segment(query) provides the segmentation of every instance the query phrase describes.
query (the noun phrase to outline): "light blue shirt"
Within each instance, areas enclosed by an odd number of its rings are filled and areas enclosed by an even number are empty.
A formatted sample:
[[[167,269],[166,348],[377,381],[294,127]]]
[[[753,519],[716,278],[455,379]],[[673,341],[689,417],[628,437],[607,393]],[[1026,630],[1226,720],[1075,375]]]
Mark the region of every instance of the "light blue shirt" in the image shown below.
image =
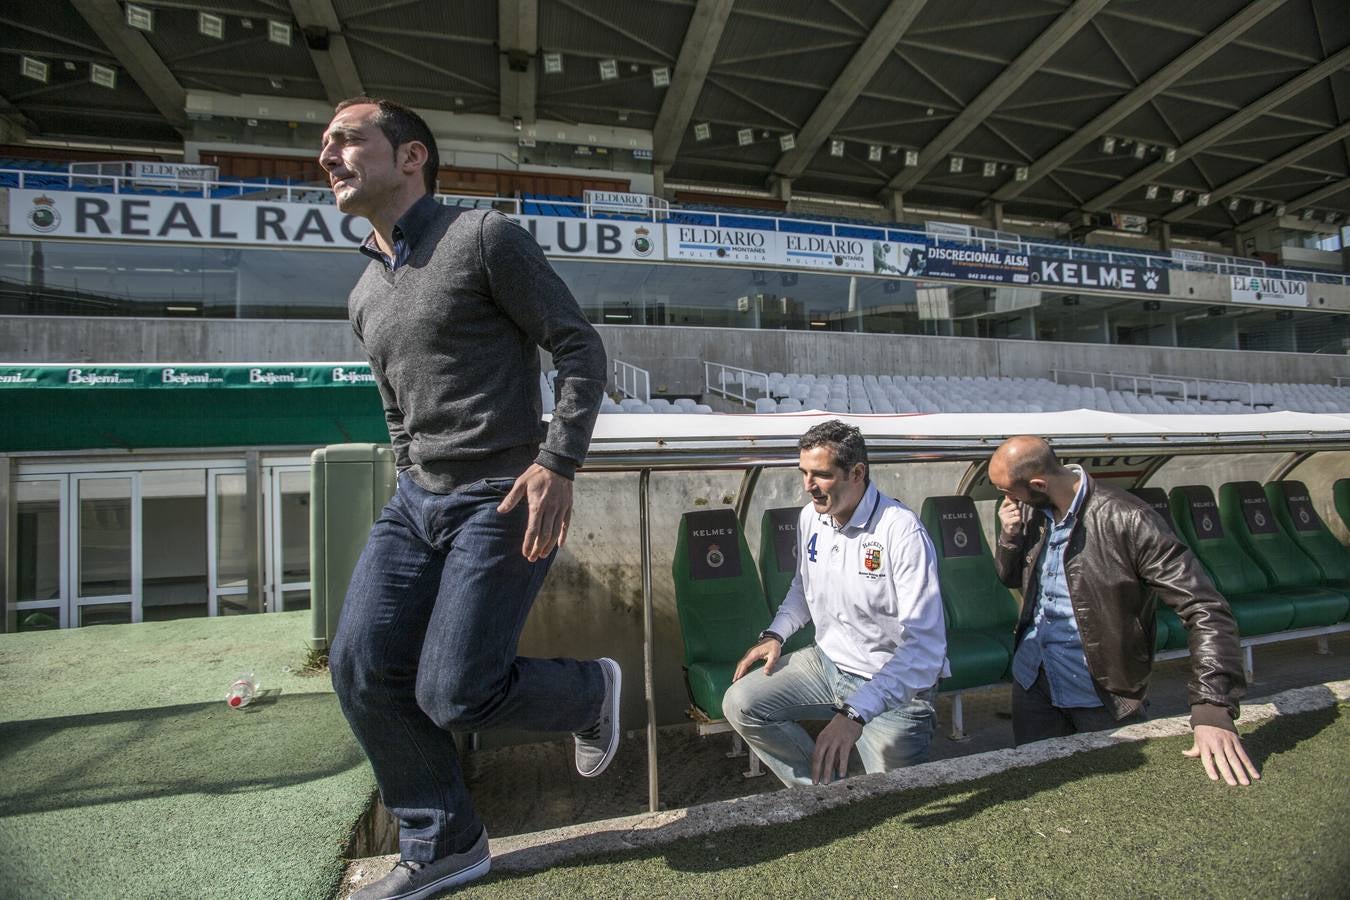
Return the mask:
[[[1024,634],[1013,661],[1012,674],[1023,688],[1029,690],[1035,682],[1039,670],[1044,668],[1053,705],[1063,708],[1085,708],[1102,706],[1102,702],[1095,689],[1084,656],[1081,638],[1070,600],[1065,572],[1065,552],[1086,492],[1087,481],[1080,467],[1070,466],[1079,476],[1078,490],[1063,520],[1055,523],[1052,509],[1042,511],[1049,520],[1050,530],[1040,558],[1039,588],[1032,623]]]

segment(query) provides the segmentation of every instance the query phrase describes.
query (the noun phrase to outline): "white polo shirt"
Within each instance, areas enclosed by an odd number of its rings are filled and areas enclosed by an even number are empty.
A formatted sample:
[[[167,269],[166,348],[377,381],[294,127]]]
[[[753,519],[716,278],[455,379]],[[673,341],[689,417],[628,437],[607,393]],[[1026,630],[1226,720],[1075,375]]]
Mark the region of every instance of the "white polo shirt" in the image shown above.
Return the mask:
[[[884,495],[870,484],[848,523],[840,529],[831,514],[819,515],[808,502],[799,513],[797,537],[797,569],[787,595],[769,629],[786,638],[808,624],[814,624],[816,645],[840,670],[870,679],[845,701],[869,721],[886,710],[900,706],[947,674],[945,620],[939,587],[936,552],[918,517],[905,504]]]

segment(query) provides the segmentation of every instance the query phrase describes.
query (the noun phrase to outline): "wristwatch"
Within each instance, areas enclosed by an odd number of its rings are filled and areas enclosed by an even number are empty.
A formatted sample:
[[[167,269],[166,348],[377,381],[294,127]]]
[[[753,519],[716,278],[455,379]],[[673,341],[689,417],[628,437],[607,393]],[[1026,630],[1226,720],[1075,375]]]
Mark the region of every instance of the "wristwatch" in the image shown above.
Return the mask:
[[[842,704],[833,708],[833,712],[850,720],[861,726],[865,726],[867,724],[861,714],[848,704]]]
[[[771,638],[777,641],[780,645],[785,643],[784,639],[781,635],[769,629],[765,629],[758,634],[757,643],[765,640]]]

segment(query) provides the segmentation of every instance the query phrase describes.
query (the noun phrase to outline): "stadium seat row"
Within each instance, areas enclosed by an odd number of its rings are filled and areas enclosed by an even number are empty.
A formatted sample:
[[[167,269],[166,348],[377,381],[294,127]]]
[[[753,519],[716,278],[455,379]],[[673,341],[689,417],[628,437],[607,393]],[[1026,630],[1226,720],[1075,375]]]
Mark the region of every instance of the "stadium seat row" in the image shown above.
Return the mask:
[[[1205,486],[1181,486],[1167,495],[1159,487],[1133,490],[1190,546],[1232,608],[1241,639],[1335,625],[1350,618],[1350,552],[1321,521],[1302,482],[1281,481],[1262,486],[1253,481],[1223,484],[1218,504]],[[722,719],[721,701],[738,660],[770,621],[786,594],[796,567],[796,529],[799,507],[766,510],[762,515],[758,564],[752,558],[740,523],[731,508],[688,512],[681,518],[672,570],[684,648],[684,668],[694,719],[706,723]],[[951,693],[1008,680],[1019,606],[1011,590],[1001,583],[972,497],[942,496],[926,498],[919,514],[936,550],[946,623],[951,676],[942,682],[941,691]],[[1186,648],[1187,632],[1175,612],[1159,603],[1153,628],[1155,652]],[[1337,481],[1333,495],[1338,513],[1350,529],[1350,478]],[[807,646],[814,639],[809,630],[790,639],[787,651]]]

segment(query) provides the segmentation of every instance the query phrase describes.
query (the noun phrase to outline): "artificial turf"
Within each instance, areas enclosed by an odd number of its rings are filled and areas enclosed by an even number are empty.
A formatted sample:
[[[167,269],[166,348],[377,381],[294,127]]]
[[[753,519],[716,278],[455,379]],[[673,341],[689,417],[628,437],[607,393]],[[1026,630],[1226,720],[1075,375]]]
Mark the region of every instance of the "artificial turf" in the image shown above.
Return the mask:
[[[787,824],[739,828],[656,848],[581,860],[537,874],[490,877],[457,896],[481,899],[507,897],[1095,897],[1345,897],[1350,881],[1350,706],[1280,717],[1244,730],[1244,743],[1265,777],[1251,787],[1235,788],[1209,782],[1197,761],[1181,757],[1190,737],[1126,744],[961,784],[916,790],[858,802]]]
[[[327,675],[302,676],[309,613],[302,612],[87,628],[0,636],[0,894],[18,898],[328,898],[340,881],[346,842],[375,789],[371,773],[338,708]],[[244,711],[227,709],[223,695],[240,671],[252,671],[261,682],[264,697]]]

